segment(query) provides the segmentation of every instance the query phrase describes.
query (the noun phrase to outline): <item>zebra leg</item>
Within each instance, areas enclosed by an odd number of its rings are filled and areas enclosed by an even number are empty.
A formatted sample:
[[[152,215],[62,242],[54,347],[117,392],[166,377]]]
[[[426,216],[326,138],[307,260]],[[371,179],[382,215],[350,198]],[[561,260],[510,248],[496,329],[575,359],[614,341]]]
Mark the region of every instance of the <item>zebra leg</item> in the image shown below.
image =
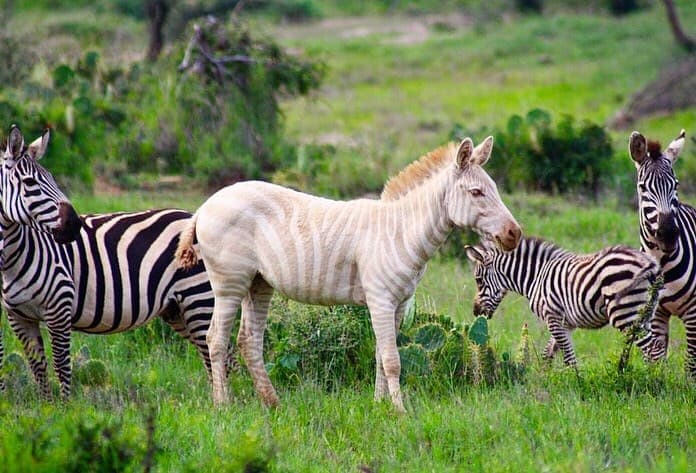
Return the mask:
[[[648,348],[649,350],[647,356],[643,350],[645,358],[652,361],[657,361],[665,357],[666,357],[669,343],[669,323],[671,315],[669,312],[660,306],[650,321],[649,336],[652,340]],[[639,341],[639,346],[642,341]]]
[[[71,357],[70,353],[71,341],[71,317],[69,313],[63,316],[53,317],[46,317],[46,323],[50,337],[54,365],[54,369],[60,382],[61,396],[64,399],[69,399],[71,391]]]
[[[216,296],[214,308],[209,329],[206,338],[210,357],[212,380],[213,400],[215,405],[221,405],[227,402],[229,396],[228,391],[226,362],[228,346],[231,332],[237,312],[241,302],[241,296],[230,295],[232,296]]]
[[[685,326],[687,346],[686,365],[687,374],[692,380],[696,381],[696,314],[687,314],[682,317],[684,321]]]
[[[275,406],[279,405],[279,399],[266,370],[263,357],[263,343],[269,306],[274,290],[261,276],[256,276],[247,294],[242,301],[242,311],[241,322],[237,340],[240,350],[253,381],[256,392],[267,406]]]
[[[22,344],[29,363],[30,368],[40,390],[41,396],[46,399],[51,399],[51,392],[49,388],[47,377],[47,363],[45,354],[43,341],[40,330],[38,321],[29,321],[25,319],[21,319],[8,314],[8,319],[12,329],[19,339]]]
[[[558,350],[559,346],[554,336],[552,335],[547,342],[543,351],[542,355],[543,359],[544,359],[550,363],[553,359]]]
[[[4,364],[4,347],[3,332],[0,328],[0,392],[5,392],[6,386],[4,379],[4,374],[3,370]]]
[[[546,318],[548,328],[559,347],[563,353],[563,359],[565,364],[572,367],[577,367],[577,361],[571,339],[569,330],[561,324],[562,317],[552,314]]]
[[[376,382],[382,383],[379,371],[383,369],[383,376],[386,377],[387,387],[393,404],[398,412],[405,412],[399,381],[401,366],[396,340],[396,329],[395,325],[397,309],[368,297],[368,307],[371,315],[371,319],[376,338],[376,360],[378,356]],[[377,384],[375,388],[375,397],[380,397],[381,386]]]
[[[172,299],[159,314],[163,321],[167,324],[181,336],[193,344],[201,358],[204,364],[209,380],[212,381],[212,374],[209,350],[205,338],[208,328],[207,324],[199,323],[197,327],[194,321],[187,319],[186,309]]]
[[[376,370],[375,383],[375,391],[374,396],[375,400],[380,400],[387,396],[389,390],[386,373],[385,373],[382,361],[382,356],[378,346],[375,351]],[[411,299],[409,298],[397,307],[394,319],[395,333],[398,335],[405,310]]]

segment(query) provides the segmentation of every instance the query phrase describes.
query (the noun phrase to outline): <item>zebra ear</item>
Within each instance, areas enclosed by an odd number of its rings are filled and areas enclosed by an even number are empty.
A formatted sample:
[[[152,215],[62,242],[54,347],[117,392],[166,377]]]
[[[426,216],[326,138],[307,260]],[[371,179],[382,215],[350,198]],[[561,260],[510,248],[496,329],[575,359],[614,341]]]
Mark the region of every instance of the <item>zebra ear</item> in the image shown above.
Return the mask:
[[[29,145],[27,151],[30,156],[35,160],[40,160],[44,155],[46,151],[50,137],[50,130],[46,129],[41,137],[38,138]]]
[[[647,156],[647,141],[645,137],[637,131],[631,133],[629,141],[629,153],[631,157],[635,163],[637,167],[641,165],[644,161]]]
[[[474,246],[469,245],[465,245],[464,247],[466,255],[471,262],[475,263],[479,263],[484,264],[484,257],[482,253]]]
[[[471,161],[472,164],[477,164],[483,166],[489,159],[491,155],[493,147],[493,136],[489,136],[474,149],[473,154]]]
[[[470,137],[466,137],[460,144],[457,151],[456,160],[457,168],[461,170],[465,169],[468,166],[471,159],[474,147],[473,142]]]
[[[21,154],[24,147],[24,139],[20,129],[15,125],[11,125],[10,132],[7,144],[7,150],[5,156],[6,158],[15,159],[19,158]]]
[[[682,150],[685,143],[685,131],[683,128],[680,133],[676,139],[672,141],[664,152],[664,156],[666,157],[673,163],[675,162]]]

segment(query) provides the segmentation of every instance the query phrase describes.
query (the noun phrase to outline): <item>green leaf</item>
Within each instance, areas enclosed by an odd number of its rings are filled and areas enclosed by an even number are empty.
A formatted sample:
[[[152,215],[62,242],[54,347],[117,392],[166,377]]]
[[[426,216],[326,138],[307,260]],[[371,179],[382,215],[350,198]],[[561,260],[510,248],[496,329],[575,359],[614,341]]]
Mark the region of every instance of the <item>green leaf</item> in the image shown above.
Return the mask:
[[[75,72],[68,66],[63,64],[55,68],[53,72],[53,82],[55,88],[64,88],[68,86],[70,82],[75,78]]]
[[[423,347],[417,344],[411,344],[407,346],[399,348],[399,353],[401,361],[401,372],[402,376],[423,376],[428,374],[431,372],[430,365],[427,355]]]
[[[405,307],[404,315],[401,326],[401,331],[407,331],[411,328],[413,324],[415,319],[416,311],[415,297],[412,296],[407,302],[406,309]]]
[[[427,324],[419,328],[414,337],[415,342],[423,346],[426,351],[435,351],[442,347],[446,339],[446,332],[440,325],[430,323],[432,324]]]
[[[89,117],[92,115],[94,109],[92,101],[87,97],[81,96],[73,101],[73,105],[76,111],[82,115],[82,116]]]
[[[285,354],[278,359],[278,363],[284,368],[293,371],[297,370],[299,359],[300,361],[300,356],[296,354]]]
[[[488,331],[487,320],[485,316],[479,316],[475,321],[470,328],[468,333],[469,339],[473,342],[478,345],[485,345],[488,341]]]

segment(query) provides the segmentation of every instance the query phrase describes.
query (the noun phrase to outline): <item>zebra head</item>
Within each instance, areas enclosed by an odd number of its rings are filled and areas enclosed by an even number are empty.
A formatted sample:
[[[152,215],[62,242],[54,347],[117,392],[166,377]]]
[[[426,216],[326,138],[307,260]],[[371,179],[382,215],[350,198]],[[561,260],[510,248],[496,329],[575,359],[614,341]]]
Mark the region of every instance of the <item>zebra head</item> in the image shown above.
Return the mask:
[[[58,187],[52,175],[37,162],[45,153],[49,139],[49,130],[45,131],[43,135],[26,147],[20,128],[13,125],[10,130],[0,172],[0,220],[3,226],[14,224],[26,225],[40,231],[51,234],[57,243],[69,243],[76,239],[83,223],[68,199]]]
[[[475,148],[471,139],[467,137],[462,141],[457,150],[454,171],[454,182],[450,185],[446,195],[446,204],[448,216],[454,225],[460,227],[469,227],[489,240],[494,241],[503,249],[507,251],[516,249],[522,234],[520,226],[502,201],[494,181],[481,167],[490,159],[494,138],[490,136]]]
[[[649,249],[659,248],[664,253],[672,253],[678,245],[679,233],[679,228],[677,224],[677,214],[679,210],[679,202],[677,192],[679,182],[674,174],[673,165],[682,150],[685,139],[685,133],[683,129],[679,135],[663,153],[658,143],[648,142],[644,136],[635,130],[631,135],[629,142],[629,153],[637,168],[637,187],[639,203],[641,239]]]
[[[477,292],[473,306],[473,312],[475,316],[485,315],[487,318],[491,318],[507,292],[506,286],[502,284],[500,271],[495,267],[494,260],[494,252],[487,251],[480,247],[469,246],[465,246],[466,255],[474,265],[474,275],[477,288]]]

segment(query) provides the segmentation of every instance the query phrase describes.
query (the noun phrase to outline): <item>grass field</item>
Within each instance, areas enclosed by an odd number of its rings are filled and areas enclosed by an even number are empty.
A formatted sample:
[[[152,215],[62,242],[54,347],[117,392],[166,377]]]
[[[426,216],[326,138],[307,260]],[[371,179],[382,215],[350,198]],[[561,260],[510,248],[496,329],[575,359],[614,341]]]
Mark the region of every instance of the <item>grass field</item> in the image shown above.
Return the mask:
[[[109,383],[99,387],[76,385],[74,399],[68,404],[52,404],[39,401],[34,384],[25,380],[0,398],[0,450],[4,471],[33,471],[53,465],[61,472],[72,449],[84,447],[74,441],[77,425],[121,425],[118,435],[144,446],[148,415],[154,418],[154,441],[158,448],[155,471],[267,471],[243,469],[254,463],[266,465],[269,471],[685,471],[696,452],[695,427],[696,389],[683,372],[684,336],[681,322],[672,323],[671,354],[666,362],[649,367],[634,353],[630,371],[619,377],[615,367],[624,342],[615,330],[578,331],[573,335],[581,367],[581,379],[557,360],[553,367],[546,367],[539,358],[548,332],[531,314],[524,299],[510,294],[490,324],[493,344],[499,352],[515,350],[523,322],[529,323],[532,342],[532,360],[525,383],[492,387],[446,388],[432,386],[424,379],[422,385],[404,387],[408,415],[397,416],[389,404],[372,401],[373,379],[327,392],[309,380],[279,389],[282,404],[277,410],[266,410],[255,397],[248,375],[243,371],[233,378],[234,403],[222,409],[213,408],[204,370],[193,348],[173,337],[157,324],[122,335],[98,337],[74,334],[73,353],[87,347],[93,357],[103,360],[109,372]],[[535,195],[513,195],[505,198],[529,234],[551,235],[557,242],[578,251],[591,251],[611,242],[636,243],[632,229],[637,223],[633,210],[590,203],[578,211],[576,203]],[[456,320],[470,321],[474,286],[468,263],[437,257],[431,264],[417,293],[418,306],[453,315]],[[112,202],[76,199],[86,211],[111,210],[116,203],[149,208],[151,196],[127,196]],[[197,200],[170,197],[166,204],[194,208]],[[5,333],[8,352],[20,351],[17,340]]]
[[[620,377],[615,369],[623,343],[615,330],[579,331],[573,337],[580,364],[580,379],[557,360],[551,368],[541,363],[540,354],[548,334],[519,296],[509,295],[489,325],[496,351],[513,351],[518,343],[522,324],[529,323],[533,357],[524,383],[491,387],[441,388],[427,382],[405,388],[406,416],[396,416],[389,404],[372,401],[373,379],[327,392],[310,380],[279,388],[281,407],[266,410],[255,397],[249,377],[243,369],[232,381],[235,399],[227,408],[213,408],[204,369],[193,348],[156,324],[124,334],[105,337],[73,335],[73,354],[86,348],[108,368],[109,382],[98,388],[74,382],[74,398],[67,404],[40,401],[36,388],[23,372],[0,397],[0,472],[69,471],[80,451],[92,455],[147,457],[148,418],[154,419],[154,471],[395,472],[399,471],[574,472],[686,472],[693,468],[696,450],[696,386],[686,380],[683,365],[685,339],[682,323],[673,320],[670,355],[664,363],[648,367],[634,352],[630,370]],[[492,22],[465,15],[423,22],[416,18],[341,19],[301,27],[264,25],[291,45],[327,62],[330,71],[324,86],[311,100],[297,100],[284,104],[288,133],[301,142],[334,142],[347,171],[376,173],[379,182],[419,155],[446,141],[454,122],[473,130],[503,125],[509,115],[542,106],[556,117],[566,113],[604,123],[636,91],[682,54],[674,47],[661,11],[655,8],[622,19],[567,13],[547,18],[526,18]],[[577,252],[589,252],[614,243],[638,244],[638,216],[624,197],[607,196],[599,201],[518,193],[503,198],[528,235],[543,236]],[[417,305],[470,322],[474,285],[467,262],[435,257],[417,292]],[[73,196],[74,205],[83,213],[175,206],[194,210],[206,197],[194,191]],[[669,116],[653,117],[637,123],[635,127],[666,142],[682,128],[696,131],[696,111],[689,110]],[[112,438],[125,442],[128,452],[111,452],[87,433],[106,427]],[[678,1],[684,25],[696,24],[696,3]],[[22,350],[3,320],[6,355]],[[626,149],[627,131],[612,131],[617,149]],[[689,143],[683,161],[695,158],[694,147]],[[364,159],[365,167],[349,164]]]

